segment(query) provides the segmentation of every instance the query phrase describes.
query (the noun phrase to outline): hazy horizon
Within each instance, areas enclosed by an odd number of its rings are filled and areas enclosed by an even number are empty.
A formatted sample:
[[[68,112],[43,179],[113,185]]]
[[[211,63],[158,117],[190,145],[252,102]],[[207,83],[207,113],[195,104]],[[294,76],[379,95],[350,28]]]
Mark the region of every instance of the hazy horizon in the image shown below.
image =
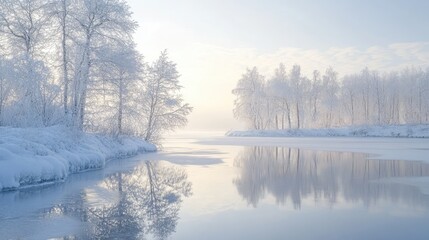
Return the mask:
[[[242,124],[233,118],[232,110],[234,97],[231,93],[237,81],[248,67],[258,66],[261,73],[269,77],[280,62],[284,62],[289,70],[293,64],[300,64],[304,73],[308,74],[316,69],[322,72],[331,65],[340,75],[357,72],[366,67],[382,71],[399,70],[407,66],[425,67],[429,66],[429,31],[425,25],[429,20],[425,10],[429,8],[429,2],[419,1],[367,1],[351,2],[329,1],[263,1],[199,1],[195,0],[175,2],[168,1],[130,0],[129,4],[139,27],[134,37],[147,62],[155,59],[163,49],[167,49],[171,58],[177,65],[183,87],[183,97],[195,108],[189,117],[188,130],[225,130],[242,128]]]
[[[224,239],[429,239],[429,70],[429,0],[363,0],[359,1],[321,0],[181,0],[0,0],[0,239]]]

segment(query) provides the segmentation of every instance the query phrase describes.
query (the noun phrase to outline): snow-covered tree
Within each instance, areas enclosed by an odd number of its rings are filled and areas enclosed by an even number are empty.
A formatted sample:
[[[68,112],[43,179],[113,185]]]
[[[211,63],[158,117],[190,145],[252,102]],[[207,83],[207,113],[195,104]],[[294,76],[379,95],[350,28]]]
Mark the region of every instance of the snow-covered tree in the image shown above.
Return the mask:
[[[237,95],[234,112],[235,116],[244,121],[253,129],[261,129],[265,128],[284,129],[284,120],[286,115],[290,127],[300,128],[305,127],[332,127],[349,125],[422,124],[429,124],[429,68],[425,70],[413,67],[404,69],[398,72],[381,72],[365,68],[358,73],[350,74],[340,78],[331,66],[321,77],[318,70],[313,71],[313,75],[311,80],[301,73],[300,65],[294,65],[287,74],[284,65],[280,65],[266,84],[256,68],[247,71],[239,81],[233,93]]]
[[[13,83],[14,76],[13,67],[10,61],[0,56],[0,126],[2,126],[4,122],[4,121],[3,117],[5,108],[7,104],[12,97]]]
[[[174,63],[169,60],[165,51],[154,64],[147,66],[136,49],[133,37],[137,24],[131,17],[131,12],[126,0],[0,0],[0,125],[9,125],[18,127],[39,126],[48,126],[56,124],[66,124],[82,130],[109,132],[116,135],[123,134],[143,135],[149,140],[157,140],[163,132],[182,126],[187,123],[186,116],[191,112],[191,107],[183,102],[178,81],[179,74]],[[145,66],[147,71],[143,72]]]
[[[323,76],[322,87],[323,90],[322,95],[323,93],[322,100],[323,98],[322,104],[324,108],[325,112],[324,123],[324,127],[330,127],[332,126],[337,114],[335,112],[338,108],[338,96],[339,86],[337,78],[337,74],[332,67],[329,67]]]
[[[247,69],[246,73],[242,75],[242,78],[238,82],[236,88],[232,92],[236,97],[234,104],[234,115],[237,119],[241,119],[245,121],[251,128],[256,129],[262,129],[266,128],[266,115],[267,111],[265,99],[265,81],[264,76],[260,75],[256,67],[252,69]]]
[[[288,79],[286,68],[284,64],[280,64],[275,70],[274,76],[268,81],[266,90],[268,95],[272,100],[272,105],[275,109],[274,112],[276,112],[275,119],[275,124],[277,129],[285,129],[286,125],[285,121],[287,117],[288,128],[291,128],[291,107],[292,93]]]
[[[182,87],[179,82],[179,74],[176,68],[176,64],[168,59],[167,51],[163,51],[158,59],[150,65],[146,67],[146,75],[143,84],[143,88],[141,100],[142,109],[141,110],[143,126],[143,135],[146,140],[154,141],[158,141],[163,133],[183,126],[188,122],[186,117],[193,109],[186,102],[185,104],[180,91]]]
[[[142,80],[143,66],[142,58],[131,43],[127,46],[120,45],[114,46],[102,47],[96,50],[97,61],[94,66],[94,70],[97,74],[97,80],[92,83],[93,87],[89,90],[93,96],[89,99],[91,103],[88,107],[88,117],[92,119],[97,126],[104,125],[102,128],[114,134],[122,134],[126,133],[133,134],[132,118],[137,116],[137,110],[136,103],[138,100],[136,96],[138,93],[138,83]],[[100,115],[105,116],[100,120]]]
[[[69,55],[71,44],[70,45],[71,38],[70,40],[71,31],[74,27],[73,22],[70,15],[72,6],[72,0],[57,0],[53,6],[52,15],[56,16],[57,21],[56,21],[60,30],[59,36],[60,34],[59,40],[61,43],[61,48],[59,51],[61,54],[60,67],[61,65],[61,80],[63,87],[63,103],[64,113],[67,118],[69,111],[69,95],[70,75],[69,71],[70,67],[70,62]]]
[[[27,57],[32,58],[40,52],[40,43],[45,39],[45,34],[44,29],[48,26],[49,16],[47,12],[50,2],[47,0],[0,0],[0,32],[7,40],[10,51],[9,53],[24,53]]]
[[[75,64],[72,109],[72,113],[74,125],[81,129],[83,128],[88,90],[91,78],[91,69],[94,59],[94,52],[97,48],[110,42],[126,43],[131,36],[137,26],[136,22],[131,19],[131,13],[129,7],[124,0],[78,0],[71,14],[79,27],[75,32],[75,39],[79,50],[77,60]]]
[[[356,80],[360,78],[357,74],[354,74],[350,75],[346,75],[343,79],[341,91],[341,101],[342,103],[346,113],[348,114],[347,118],[352,126],[356,123],[357,112],[358,114],[357,107],[357,101],[358,103],[357,94],[357,89],[356,84],[359,82]]]
[[[309,104],[309,111],[311,114],[311,120],[312,124],[317,125],[318,125],[318,120],[320,109],[322,89],[323,88],[320,73],[317,69],[313,71],[313,76],[311,82]]]
[[[300,65],[295,64],[290,71],[289,77],[290,79],[291,93],[293,97],[293,103],[294,107],[293,107],[295,115],[296,123],[296,127],[299,128],[303,126],[305,114],[305,108],[307,97],[309,93],[311,85],[310,80],[301,74],[301,69]]]
[[[42,125],[44,121],[43,100],[46,96],[43,96],[43,88],[49,84],[48,71],[45,64],[42,59],[43,53],[42,48],[46,35],[45,31],[49,22],[49,15],[47,11],[50,2],[47,0],[19,0],[15,1],[9,0],[0,0],[0,36],[6,39],[6,43],[10,51],[4,54],[14,58],[14,66],[18,69],[16,79],[19,83],[15,86],[18,87],[16,103],[18,112],[17,112],[15,124],[20,124],[30,126],[35,126]]]

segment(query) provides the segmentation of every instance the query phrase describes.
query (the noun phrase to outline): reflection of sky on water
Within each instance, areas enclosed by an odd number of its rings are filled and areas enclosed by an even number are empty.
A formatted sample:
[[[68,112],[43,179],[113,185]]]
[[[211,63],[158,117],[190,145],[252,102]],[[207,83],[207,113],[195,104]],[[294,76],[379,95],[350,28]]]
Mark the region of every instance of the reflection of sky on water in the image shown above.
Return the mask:
[[[273,195],[277,203],[283,205],[289,200],[295,208],[299,209],[303,199],[313,198],[315,202],[323,200],[334,206],[340,200],[348,202],[362,202],[366,206],[376,205],[380,201],[389,201],[396,202],[410,206],[417,206],[429,209],[428,197],[420,192],[417,188],[408,185],[392,184],[381,180],[388,178],[415,177],[429,176],[429,164],[413,161],[387,160],[369,160],[367,155],[357,153],[325,152],[275,147],[246,147],[236,158],[234,163],[240,170],[240,174],[234,181],[239,193],[249,203],[256,207],[259,201],[269,194]]]
[[[148,161],[129,172],[119,172],[108,176],[95,188],[85,190],[76,195],[69,197],[68,201],[44,210],[44,217],[51,218],[58,216],[65,216],[77,219],[84,223],[84,230],[76,237],[88,239],[140,239],[145,238],[149,235],[157,239],[165,239],[174,232],[179,218],[179,212],[182,198],[191,195],[191,185],[187,180],[186,172],[176,168],[162,166],[157,162]]]
[[[261,147],[201,144],[187,138],[178,138],[165,145],[162,152],[141,155],[135,158],[111,162],[102,170],[73,175],[64,183],[0,194],[0,238],[13,239],[46,239],[58,237],[64,239],[258,239],[428,239],[427,223],[429,219],[429,195],[425,188],[429,188],[429,165],[425,162],[392,160],[370,160],[366,154],[358,153],[307,150],[284,147],[269,147],[270,142],[274,145],[280,140],[260,139]],[[373,142],[385,140],[372,139]]]

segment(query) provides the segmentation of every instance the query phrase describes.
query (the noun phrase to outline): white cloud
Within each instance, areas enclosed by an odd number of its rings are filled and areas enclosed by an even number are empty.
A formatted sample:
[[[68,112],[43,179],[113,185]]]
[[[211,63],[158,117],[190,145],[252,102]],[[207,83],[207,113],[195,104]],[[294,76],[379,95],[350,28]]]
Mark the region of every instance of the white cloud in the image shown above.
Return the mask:
[[[141,25],[135,37],[140,49],[148,61],[155,59],[163,49],[168,49],[170,57],[176,63],[181,76],[180,81],[184,87],[183,92],[186,101],[196,108],[190,117],[190,128],[210,128],[218,129],[235,128],[240,125],[232,117],[233,100],[232,89],[247,67],[257,66],[264,75],[271,75],[280,62],[284,62],[289,69],[295,64],[300,64],[304,73],[310,75],[315,68],[323,72],[327,67],[331,66],[342,75],[359,71],[365,67],[386,71],[398,69],[408,66],[429,66],[429,42],[415,42],[395,43],[388,45],[373,46],[365,49],[354,46],[346,47],[333,47],[326,49],[281,48],[274,51],[263,51],[259,49],[242,47],[260,44],[270,49],[280,45],[280,40],[285,32],[291,35],[287,38],[293,43],[300,44],[299,40],[304,41],[303,46],[319,45],[318,41],[323,42],[326,47],[327,36],[321,36],[318,40],[315,32],[311,31],[303,20],[294,18],[290,21],[285,21],[274,24],[262,21],[259,27],[263,26],[270,30],[266,32],[252,24],[233,25],[237,28],[228,28],[225,24],[237,24],[223,18],[218,21],[205,21],[204,16],[214,12],[197,11],[212,5],[190,3],[186,4],[173,4],[169,1],[143,1],[131,0],[130,3],[135,12],[134,16]],[[348,40],[364,45],[378,36],[353,35],[354,39],[350,39],[348,35],[341,39],[329,38],[329,42],[333,44]],[[244,17],[243,12],[238,12],[233,16]],[[289,14],[297,14],[298,9],[292,9]],[[320,17],[318,15],[310,14],[309,17]],[[251,30],[254,35],[248,34],[247,30]],[[237,29],[231,36],[231,29]],[[246,29],[236,27],[245,25]],[[243,11],[242,5],[238,4],[239,8]],[[322,33],[324,26],[319,26]],[[302,38],[309,35],[313,38]],[[361,6],[366,9],[366,5]]]
[[[300,64],[304,73],[310,76],[313,70],[317,69],[322,72],[331,65],[341,75],[360,71],[365,67],[386,71],[395,70],[410,66],[425,67],[429,66],[429,42],[396,43],[385,46],[375,46],[364,49],[359,49],[355,47],[334,47],[322,50],[318,49],[282,48],[272,52],[261,52],[256,49],[235,47],[231,48],[198,42],[200,38],[190,30],[170,22],[145,22],[136,38],[143,53],[149,61],[154,59],[166,47],[169,51],[171,59],[177,63],[178,70],[181,74],[181,82],[184,87],[183,94],[188,102],[196,108],[190,117],[190,128],[197,129],[223,129],[236,128],[240,125],[232,117],[233,97],[231,91],[247,67],[257,66],[262,74],[270,76],[280,62],[286,63],[286,67],[291,68],[293,64]]]

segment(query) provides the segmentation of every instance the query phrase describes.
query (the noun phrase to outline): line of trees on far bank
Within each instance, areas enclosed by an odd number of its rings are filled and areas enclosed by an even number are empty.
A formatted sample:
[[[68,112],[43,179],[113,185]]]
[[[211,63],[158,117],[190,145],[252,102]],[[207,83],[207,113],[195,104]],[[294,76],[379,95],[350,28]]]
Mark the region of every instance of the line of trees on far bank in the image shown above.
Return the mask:
[[[184,103],[180,91],[181,87],[178,81],[179,76],[175,63],[169,60],[166,51],[162,52],[159,58],[152,63],[145,63],[132,37],[138,25],[131,17],[132,13],[125,0],[0,0],[0,126],[29,127],[39,127],[60,124],[66,124],[81,130],[119,134],[128,134],[144,136],[148,140],[156,140],[163,132],[186,124],[186,117],[192,109],[188,104]]]
[[[316,70],[310,77],[302,74],[300,65],[294,65],[288,72],[284,64],[280,64],[275,70],[273,76],[267,78],[259,73],[257,68],[247,69],[238,82],[236,87],[232,92],[236,97],[234,104],[234,116],[240,120],[244,121],[250,129],[279,129],[302,128],[324,128],[354,125],[381,125],[404,124],[429,124],[429,68],[425,69],[410,67],[399,71],[385,72],[376,71],[366,68],[358,73],[350,74],[340,78],[335,70],[331,66],[323,74]]]

